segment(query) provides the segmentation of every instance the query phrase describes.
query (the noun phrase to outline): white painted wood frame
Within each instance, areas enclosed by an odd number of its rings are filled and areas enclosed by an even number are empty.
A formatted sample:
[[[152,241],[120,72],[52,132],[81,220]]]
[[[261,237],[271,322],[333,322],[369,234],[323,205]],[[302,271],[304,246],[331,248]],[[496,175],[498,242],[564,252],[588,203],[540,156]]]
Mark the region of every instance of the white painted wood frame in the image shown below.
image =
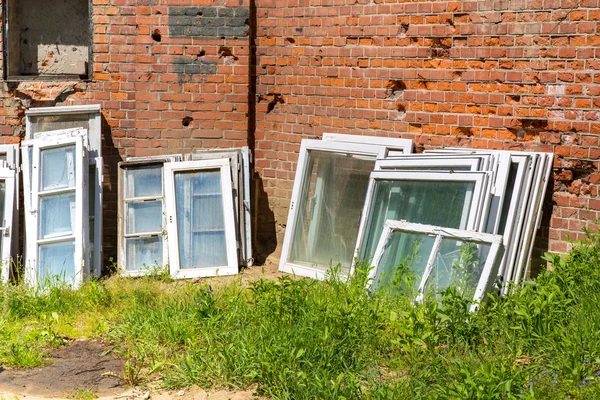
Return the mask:
[[[384,226],[383,232],[379,240],[373,261],[374,268],[369,272],[370,283],[379,274],[378,270],[393,233],[398,231],[402,232],[419,233],[426,235],[435,236],[435,241],[432,247],[424,273],[419,284],[417,301],[423,301],[424,289],[433,269],[436,254],[443,238],[449,238],[464,241],[490,245],[490,249],[480,278],[477,285],[473,299],[474,304],[470,307],[473,312],[484,298],[485,294],[492,290],[498,267],[503,251],[502,236],[500,235],[476,232],[415,223],[410,223],[402,221],[387,220]]]
[[[321,140],[325,141],[355,143],[382,146],[386,148],[384,155],[387,156],[391,154],[408,154],[413,152],[413,141],[410,139],[395,138],[374,136],[355,135],[349,134],[324,133]]]
[[[165,196],[167,215],[168,249],[171,275],[174,279],[230,275],[237,274],[239,269],[239,261],[237,257],[236,238],[236,230],[232,189],[232,181],[229,158],[222,159],[180,162],[164,164]],[[224,217],[224,225],[226,245],[226,253],[227,264],[213,267],[203,267],[184,269],[180,268],[177,208],[177,200],[175,190],[175,175],[179,173],[188,173],[212,170],[220,170],[222,202]]]
[[[417,170],[425,170],[433,168],[438,169],[446,169],[451,172],[457,168],[461,168],[461,170],[476,171],[487,170],[483,168],[489,156],[458,156],[409,154],[404,156],[387,157],[383,159],[378,159],[375,166],[375,170],[398,169],[408,170],[412,169]]]
[[[119,184],[118,197],[118,252],[117,257],[119,269],[119,273],[124,276],[140,276],[148,274],[150,271],[146,269],[130,270],[127,269],[126,243],[126,238],[138,238],[151,237],[160,235],[162,238],[162,266],[167,266],[169,263],[168,250],[166,236],[162,233],[166,232],[166,212],[164,180],[164,163],[169,162],[179,162],[183,157],[179,154],[174,155],[141,157],[132,157],[118,164],[118,180]],[[127,215],[126,211],[128,203],[133,203],[143,201],[157,201],[158,200],[162,201],[161,225],[163,229],[161,232],[130,234],[126,234]],[[143,167],[152,166],[153,165],[160,165],[162,170],[161,183],[162,190],[160,196],[154,196],[147,198],[142,198],[126,199],[126,172],[128,168]]]
[[[74,279],[71,283],[74,288],[78,287],[89,274],[89,258],[88,243],[89,239],[88,218],[89,213],[88,186],[88,154],[85,144],[87,133],[84,129],[77,129],[78,133],[72,131],[67,134],[27,140],[23,143],[24,154],[29,153],[24,159],[25,168],[31,175],[31,200],[26,218],[25,254],[25,280],[31,287],[37,287],[40,283],[38,279],[39,258],[38,251],[40,246],[70,241],[74,241]],[[41,196],[60,194],[75,192],[75,212],[74,229],[71,235],[60,236],[48,239],[40,239],[38,225],[40,214],[39,204]],[[75,146],[75,183],[73,188],[52,190],[41,193],[41,151],[70,146]],[[31,152],[27,151],[30,145]],[[28,178],[23,182],[29,182]]]
[[[374,163],[378,156],[383,154],[384,148],[376,145],[353,143],[338,141],[332,141],[304,139],[301,144],[290,205],[279,267],[279,271],[301,276],[324,280],[327,272],[319,268],[295,264],[290,262],[289,259],[299,211],[297,207],[300,203],[300,197],[303,191],[304,187],[308,182],[308,170],[309,152],[313,151],[328,152],[334,154],[345,154],[358,156],[370,160]]]
[[[361,249],[365,239],[366,231],[369,221],[371,210],[374,206],[373,199],[376,186],[379,181],[388,181],[392,180],[405,181],[437,181],[472,182],[474,186],[470,199],[466,199],[462,215],[464,220],[462,225],[464,225],[466,230],[476,230],[481,228],[478,224],[480,216],[489,205],[490,200],[487,183],[491,176],[490,172],[460,172],[452,173],[437,171],[431,171],[427,172],[419,171],[375,171],[371,173],[369,185],[361,219],[355,252],[355,259],[351,271],[351,275],[354,271],[357,261],[361,259]]]
[[[2,248],[1,255],[0,282],[7,282],[10,278],[10,271],[13,259],[16,254],[14,251],[15,243],[18,243],[18,233],[15,235],[14,223],[16,218],[14,218],[16,207],[15,208],[17,172],[4,163],[0,168],[0,181],[4,181],[5,185],[4,202],[4,220],[0,222],[2,225],[0,229]]]

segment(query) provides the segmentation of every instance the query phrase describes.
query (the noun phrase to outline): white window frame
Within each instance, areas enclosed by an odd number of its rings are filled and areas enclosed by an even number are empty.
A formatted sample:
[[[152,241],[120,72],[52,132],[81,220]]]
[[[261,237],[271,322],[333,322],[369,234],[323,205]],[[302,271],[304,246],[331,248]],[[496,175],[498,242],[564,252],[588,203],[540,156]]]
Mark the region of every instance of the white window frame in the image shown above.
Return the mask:
[[[10,278],[10,273],[13,257],[16,253],[14,251],[15,244],[18,244],[18,232],[16,235],[14,226],[16,218],[15,214],[16,190],[17,186],[16,171],[7,165],[3,165],[0,169],[0,180],[5,180],[4,218],[3,225],[5,226],[0,228],[2,245],[0,277],[0,282],[7,282]]]
[[[481,230],[480,216],[490,204],[488,183],[490,176],[490,172],[458,172],[452,173],[436,171],[373,171],[371,174],[369,185],[361,219],[355,252],[355,259],[351,269],[351,274],[353,274],[356,266],[356,262],[360,260],[361,256],[360,252],[365,236],[369,218],[373,204],[373,199],[376,185],[378,181],[391,181],[395,180],[404,181],[443,181],[466,182],[473,182],[474,185],[470,207],[466,201],[464,206],[470,208],[463,211],[463,217],[468,217],[464,224],[466,230]]]
[[[384,148],[377,145],[344,142],[340,141],[332,141],[304,139],[301,143],[290,205],[279,267],[279,271],[292,274],[299,276],[303,276],[323,280],[326,276],[326,272],[319,268],[295,264],[288,261],[290,256],[291,248],[299,211],[296,206],[301,201],[300,196],[307,181],[308,163],[310,151],[317,151],[335,153],[349,154],[367,157],[375,162],[378,156],[383,154]]]
[[[394,170],[399,169],[408,170],[412,169],[419,170],[425,170],[429,167],[438,168],[448,168],[449,172],[456,168],[469,168],[469,171],[480,171],[485,170],[483,166],[489,156],[437,156],[407,155],[405,156],[387,157],[383,159],[378,159],[376,163],[375,170],[385,170],[389,169]]]
[[[474,295],[471,311],[476,310],[477,306],[484,298],[485,294],[491,291],[497,274],[497,269],[503,254],[502,235],[483,233],[466,230],[454,229],[403,221],[387,220],[376,249],[373,261],[374,268],[369,272],[369,282],[372,283],[379,273],[379,267],[393,233],[398,231],[402,232],[419,233],[424,235],[435,236],[435,241],[433,245],[422,277],[418,289],[417,303],[423,301],[425,285],[431,274],[437,253],[443,238],[449,238],[464,241],[490,245],[490,249],[477,286]]]
[[[94,221],[94,254],[91,255],[93,268],[91,272],[94,277],[100,277],[103,260],[103,209],[102,205],[103,197],[104,165],[102,155],[102,121],[101,106],[96,104],[85,105],[31,108],[25,112],[26,118],[26,140],[41,138],[54,135],[62,130],[56,131],[51,131],[33,132],[32,123],[32,118],[53,117],[67,117],[71,115],[88,115],[88,137],[86,145],[88,149],[90,166],[95,166],[95,173],[93,181],[89,183],[94,189],[94,211],[90,210],[89,218]]]
[[[171,276],[177,279],[216,276],[233,275],[238,273],[239,263],[237,256],[236,239],[236,232],[232,188],[231,168],[229,158],[223,159],[180,162],[170,162],[164,164],[164,173],[167,213],[168,248]],[[177,201],[175,190],[175,174],[181,172],[189,172],[220,169],[226,243],[227,265],[212,267],[204,267],[185,269],[181,269],[179,259],[178,226],[176,205]]]
[[[410,139],[395,138],[374,136],[368,136],[347,134],[329,133],[323,133],[322,140],[324,141],[348,143],[352,143],[374,145],[385,147],[384,156],[388,156],[390,152],[397,152],[405,154],[409,154],[412,153],[413,145],[413,141]]]
[[[72,238],[75,242],[74,279],[72,283],[74,288],[78,287],[89,274],[89,254],[88,250],[89,232],[85,216],[89,215],[88,188],[88,156],[85,144],[87,133],[83,128],[75,130],[67,130],[64,135],[51,136],[38,139],[32,139],[24,141],[23,151],[27,153],[27,147],[32,146],[33,159],[29,161],[29,157],[24,157],[24,163],[32,165],[27,165],[27,170],[31,169],[32,173],[31,192],[31,201],[28,218],[26,218],[26,233],[25,278],[27,283],[32,287],[38,287],[38,250],[41,245],[66,241],[69,237],[65,236],[49,239],[39,239],[38,220],[39,216],[40,182],[41,171],[40,166],[41,150],[64,147],[75,144],[76,150],[76,182],[75,186],[76,204],[76,214],[75,227]],[[23,180],[28,183],[28,178]]]
[[[232,148],[200,150],[193,151],[190,155],[191,161],[203,160],[227,157],[230,158],[234,188],[234,202],[238,203],[236,217],[238,220],[240,241],[242,253],[240,259],[243,265],[249,267],[253,265],[252,234],[252,230],[250,196],[250,153],[247,145],[239,148]]]
[[[162,171],[161,187],[162,186],[161,196],[157,197],[152,197],[151,200],[162,200],[162,208],[161,225],[164,234],[166,230],[166,204],[165,199],[164,164],[168,162],[180,162],[183,157],[179,154],[174,155],[141,157],[132,157],[118,164],[118,179],[119,183],[118,200],[118,252],[117,257],[120,275],[133,277],[147,275],[150,271],[146,269],[134,270],[127,270],[126,243],[126,238],[133,237],[143,237],[156,236],[153,234],[126,234],[126,227],[127,221],[126,204],[129,202],[139,202],[142,198],[137,198],[133,201],[128,201],[125,196],[126,188],[126,170],[131,167],[133,168],[157,165],[161,165]],[[166,236],[161,234],[163,247],[162,252],[163,256],[162,263],[163,266],[168,266],[169,262],[168,245]]]
[[[15,171],[15,182],[13,206],[12,214],[14,215],[11,224],[11,236],[16,239],[12,241],[12,249],[11,251],[14,258],[19,252],[19,246],[20,216],[20,200],[19,196],[20,190],[20,180],[18,177],[21,170],[20,153],[19,144],[8,144],[6,145],[0,145],[0,154],[6,154],[7,167],[10,169]]]

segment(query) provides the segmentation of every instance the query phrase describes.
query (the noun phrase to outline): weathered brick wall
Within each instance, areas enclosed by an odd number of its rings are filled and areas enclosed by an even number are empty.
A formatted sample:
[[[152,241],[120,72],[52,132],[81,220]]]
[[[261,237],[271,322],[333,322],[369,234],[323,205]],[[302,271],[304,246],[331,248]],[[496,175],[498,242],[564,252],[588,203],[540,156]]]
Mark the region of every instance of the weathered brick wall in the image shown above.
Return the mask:
[[[3,106],[0,110],[0,134],[5,142],[18,142],[24,134],[24,113],[29,107],[82,104],[101,104],[103,111],[104,154],[106,166],[104,216],[106,257],[116,256],[117,186],[117,163],[126,157],[188,152],[195,148],[241,146],[247,143],[249,39],[248,0],[219,0],[211,1],[185,0],[93,0],[93,76],[90,82],[50,82],[38,81],[4,82],[0,85],[0,96]]]
[[[591,219],[597,218],[600,205],[598,194],[600,149],[599,145],[600,67],[600,10],[598,0],[385,1],[380,0],[258,0],[258,61],[257,166],[274,212],[274,223],[278,226],[285,224],[300,139],[304,137],[319,138],[324,131],[412,138],[418,150],[447,146],[542,151],[553,151],[557,157],[538,248],[567,251],[568,236],[575,239]]]

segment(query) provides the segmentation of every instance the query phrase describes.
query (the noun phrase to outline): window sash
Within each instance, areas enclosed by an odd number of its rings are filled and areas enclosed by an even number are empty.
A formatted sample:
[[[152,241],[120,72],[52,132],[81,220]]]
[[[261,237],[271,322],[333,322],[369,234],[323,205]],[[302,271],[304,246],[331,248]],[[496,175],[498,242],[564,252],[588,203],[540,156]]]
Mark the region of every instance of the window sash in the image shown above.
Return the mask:
[[[27,283],[34,287],[39,285],[38,275],[40,266],[39,253],[40,247],[44,245],[73,241],[75,246],[74,261],[74,278],[71,284],[75,287],[79,286],[89,273],[89,247],[88,226],[89,222],[88,181],[88,164],[87,151],[85,144],[87,134],[86,130],[78,130],[78,135],[62,134],[55,137],[47,137],[24,141],[23,154],[24,169],[29,173],[36,170],[36,173],[31,173],[31,181],[24,179],[24,186],[31,185],[31,199],[28,205],[26,200],[26,266],[25,275]],[[75,212],[74,229],[72,235],[67,235],[44,239],[39,238],[38,226],[40,215],[40,199],[45,196],[62,192],[75,192]],[[41,153],[45,150],[70,146],[75,144],[75,187],[67,190],[61,190],[41,192]],[[33,157],[30,159],[29,147]]]
[[[230,165],[229,158],[224,159],[195,161],[172,163],[165,163],[164,167],[165,191],[165,200],[167,211],[167,223],[169,262],[172,278],[188,278],[238,274],[239,262],[237,255],[236,233]],[[224,224],[226,264],[212,267],[180,268],[180,260],[177,208],[177,200],[175,188],[175,174],[180,173],[186,173],[201,172],[206,170],[219,170],[221,186],[221,196]]]
[[[383,152],[386,156],[391,152],[407,154],[412,153],[413,143],[412,139],[393,138],[387,137],[369,136],[345,134],[329,133],[324,133],[322,137],[323,141],[332,142],[351,143],[373,145],[382,146],[387,149]]]
[[[169,265],[169,257],[166,238],[163,233],[166,229],[166,215],[165,192],[164,175],[165,177],[164,164],[167,162],[179,162],[183,157],[179,154],[174,155],[160,156],[139,157],[129,158],[125,161],[119,163],[118,168],[118,251],[119,273],[124,276],[141,276],[149,273],[148,269],[128,269],[127,260],[127,239],[146,238],[161,236],[162,260],[158,260],[164,266]],[[136,203],[143,201],[161,201],[162,205],[161,226],[164,228],[159,232],[153,232],[137,233],[127,234],[126,225],[128,221],[128,216],[126,212],[128,204]],[[162,170],[161,189],[161,196],[145,196],[126,198],[126,174],[128,168],[143,167],[153,166],[160,165]]]
[[[494,280],[497,275],[498,266],[503,254],[502,236],[465,230],[454,229],[402,221],[387,220],[377,246],[373,261],[373,267],[369,272],[369,282],[370,286],[377,275],[392,235],[394,232],[417,233],[426,235],[435,236],[435,241],[429,255],[426,268],[420,281],[416,301],[422,301],[424,297],[424,289],[433,270],[433,264],[441,243],[444,238],[490,245],[490,249],[475,291],[471,311],[475,310],[484,297],[493,287]]]
[[[412,171],[374,171],[371,174],[367,196],[361,219],[359,231],[355,249],[355,259],[351,271],[351,275],[354,271],[356,262],[361,259],[361,249],[364,243],[371,210],[375,205],[373,202],[377,181],[417,181],[421,182],[428,181],[469,182],[474,184],[470,205],[466,200],[462,215],[466,219],[463,224],[467,230],[481,230],[481,220],[489,206],[490,200],[488,182],[490,178],[490,172],[465,172],[451,173],[435,171],[422,172]]]
[[[314,151],[330,152],[340,154],[349,154],[375,161],[378,156],[382,156],[385,149],[380,146],[368,144],[350,143],[346,142],[304,139],[301,144],[288,216],[281,257],[279,271],[319,279],[324,279],[327,273],[321,269],[293,263],[290,260],[291,250],[297,223],[299,218],[301,198],[305,186],[309,181],[309,152]]]

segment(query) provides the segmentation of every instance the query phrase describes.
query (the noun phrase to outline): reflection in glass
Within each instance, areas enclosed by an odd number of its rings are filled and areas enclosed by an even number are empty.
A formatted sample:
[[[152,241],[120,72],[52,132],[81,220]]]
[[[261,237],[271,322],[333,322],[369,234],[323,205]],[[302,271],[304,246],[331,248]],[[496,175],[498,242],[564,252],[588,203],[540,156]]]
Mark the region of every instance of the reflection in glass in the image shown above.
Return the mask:
[[[360,217],[368,186],[370,173],[374,169],[375,157],[367,157],[348,154],[309,150],[307,160],[307,167],[297,207],[298,215],[291,243],[291,248],[288,262],[301,265],[327,270],[331,264],[335,267],[339,262],[343,268],[349,268],[352,261]]]
[[[125,174],[125,195],[126,199],[142,197],[162,197],[162,164],[158,164],[156,165],[133,167],[127,167]]]

